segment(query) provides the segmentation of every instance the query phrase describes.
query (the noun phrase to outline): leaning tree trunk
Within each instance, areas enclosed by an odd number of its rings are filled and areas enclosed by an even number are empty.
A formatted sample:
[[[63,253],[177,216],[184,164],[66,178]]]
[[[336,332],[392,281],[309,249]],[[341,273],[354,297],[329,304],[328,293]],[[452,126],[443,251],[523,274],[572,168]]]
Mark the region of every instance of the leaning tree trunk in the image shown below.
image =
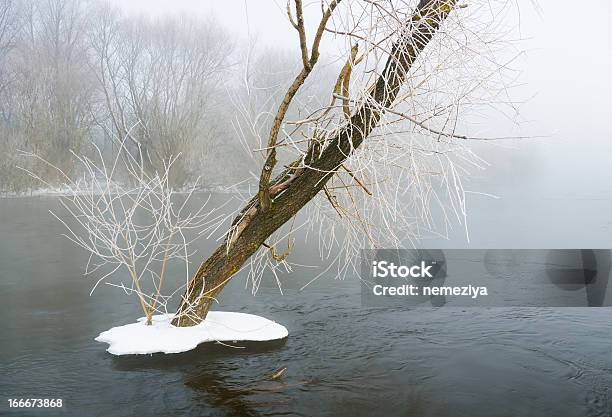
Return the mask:
[[[297,214],[299,210],[317,195],[340,166],[360,145],[376,126],[384,109],[392,106],[414,62],[427,45],[455,5],[456,0],[422,0],[394,44],[383,71],[370,91],[370,97],[354,112],[345,125],[332,134],[328,146],[315,158],[314,146],[305,157],[309,161],[308,168],[304,168],[301,160],[297,160],[275,178],[270,187],[271,206],[263,208],[257,196],[253,197],[233,222],[233,232],[229,234],[224,243],[202,264],[189,282],[173,324],[179,326],[193,326],[204,320],[214,300],[232,277],[271,234]]]

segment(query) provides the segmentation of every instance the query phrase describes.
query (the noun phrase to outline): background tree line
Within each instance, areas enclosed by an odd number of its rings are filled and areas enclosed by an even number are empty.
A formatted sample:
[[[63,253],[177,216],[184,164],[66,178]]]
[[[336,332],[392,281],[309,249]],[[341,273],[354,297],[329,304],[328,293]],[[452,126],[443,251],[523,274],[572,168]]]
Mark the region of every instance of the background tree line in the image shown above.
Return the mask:
[[[152,171],[162,168],[163,161],[180,154],[171,171],[171,183],[179,188],[201,177],[203,185],[230,184],[257,172],[263,156],[255,152],[269,128],[271,111],[280,99],[282,88],[289,80],[298,62],[283,51],[255,51],[255,47],[239,48],[229,34],[211,18],[206,19],[187,16],[160,17],[128,16],[109,4],[88,0],[0,0],[0,191],[19,192],[38,187],[37,182],[15,167],[24,166],[52,183],[62,182],[56,171],[34,161],[19,157],[19,150],[38,154],[67,173],[76,169],[72,152],[88,155],[94,142],[107,153],[116,151],[113,138],[126,139],[127,147],[142,156],[144,165]]]

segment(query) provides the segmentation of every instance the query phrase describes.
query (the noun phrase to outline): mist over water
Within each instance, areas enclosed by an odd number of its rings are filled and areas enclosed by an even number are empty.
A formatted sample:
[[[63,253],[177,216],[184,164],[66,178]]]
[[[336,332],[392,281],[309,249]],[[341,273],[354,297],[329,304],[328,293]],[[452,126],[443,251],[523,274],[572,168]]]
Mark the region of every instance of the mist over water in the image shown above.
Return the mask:
[[[87,255],[60,236],[62,226],[47,214],[49,209],[58,209],[56,197],[0,199],[0,314],[4,321],[4,331],[0,334],[1,358],[0,390],[7,396],[64,398],[63,415],[167,415],[188,414],[218,416],[308,415],[473,416],[509,415],[607,416],[612,408],[608,388],[612,383],[609,338],[612,327],[608,308],[410,308],[362,308],[359,279],[352,275],[337,281],[331,271],[302,291],[298,290],[321,269],[299,268],[292,274],[282,276],[283,296],[271,276],[266,276],[257,295],[253,296],[243,274],[236,277],[221,297],[216,309],[259,314],[283,324],[290,330],[289,339],[277,343],[248,345],[241,349],[209,344],[185,354],[117,358],[105,353],[105,345],[92,340],[102,330],[134,321],[141,314],[135,300],[115,288],[102,286],[89,298],[94,279],[81,277]],[[472,240],[495,247],[520,246],[536,235],[537,222],[498,222],[495,234],[485,234],[499,216],[490,215],[492,206],[482,203],[483,210],[472,209]],[[290,260],[302,264],[321,264],[312,244],[294,251]],[[571,246],[578,236],[573,224],[557,232],[559,246]],[[606,243],[609,235],[604,228],[590,227],[590,242]],[[587,226],[605,221],[605,210],[592,210]],[[271,381],[268,376],[281,367],[289,368],[280,381]],[[197,246],[202,256],[213,249],[215,243],[203,241]],[[565,204],[575,201],[574,209],[580,210],[581,201],[567,197]],[[445,243],[456,247],[462,245],[460,238]],[[32,410],[31,415],[48,415],[48,411]],[[220,194],[212,199],[217,203],[228,197]],[[602,198],[602,208],[611,202]],[[303,243],[298,235],[296,249]],[[507,207],[509,215],[517,205]]]

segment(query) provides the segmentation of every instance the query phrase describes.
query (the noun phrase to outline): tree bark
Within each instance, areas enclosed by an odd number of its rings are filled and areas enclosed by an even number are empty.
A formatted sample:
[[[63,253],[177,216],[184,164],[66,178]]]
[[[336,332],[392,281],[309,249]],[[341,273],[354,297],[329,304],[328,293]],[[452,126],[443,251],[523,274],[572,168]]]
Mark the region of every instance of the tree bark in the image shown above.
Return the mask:
[[[234,221],[235,232],[228,235],[225,242],[201,265],[189,283],[173,324],[177,326],[193,326],[204,320],[214,300],[231,278],[268,238],[273,233],[291,218],[321,191],[326,183],[341,165],[361,144],[376,126],[384,109],[392,106],[413,64],[455,6],[456,0],[422,0],[417,7],[394,44],[383,71],[370,91],[370,97],[350,116],[345,125],[329,136],[331,140],[318,157],[310,162],[308,168],[300,168],[303,160],[297,160],[275,178],[270,187],[271,205],[265,209],[261,207],[257,196],[253,197]],[[316,153],[308,152],[311,157]]]

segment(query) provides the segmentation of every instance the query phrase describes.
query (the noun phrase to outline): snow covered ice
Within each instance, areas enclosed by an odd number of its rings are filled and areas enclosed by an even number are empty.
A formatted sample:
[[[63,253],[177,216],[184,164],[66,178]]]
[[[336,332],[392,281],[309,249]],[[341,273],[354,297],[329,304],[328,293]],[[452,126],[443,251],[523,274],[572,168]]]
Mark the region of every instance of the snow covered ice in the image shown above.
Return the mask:
[[[165,353],[178,353],[188,351],[197,347],[200,343],[217,341],[222,342],[247,341],[268,341],[282,339],[288,337],[288,330],[283,326],[275,322],[259,316],[244,313],[211,311],[203,322],[198,325],[190,327],[176,327],[171,324],[173,314],[158,315],[153,316],[152,325],[146,326],[146,318],[139,318],[138,322],[116,327],[102,333],[94,340],[110,344],[107,351],[114,355]]]

